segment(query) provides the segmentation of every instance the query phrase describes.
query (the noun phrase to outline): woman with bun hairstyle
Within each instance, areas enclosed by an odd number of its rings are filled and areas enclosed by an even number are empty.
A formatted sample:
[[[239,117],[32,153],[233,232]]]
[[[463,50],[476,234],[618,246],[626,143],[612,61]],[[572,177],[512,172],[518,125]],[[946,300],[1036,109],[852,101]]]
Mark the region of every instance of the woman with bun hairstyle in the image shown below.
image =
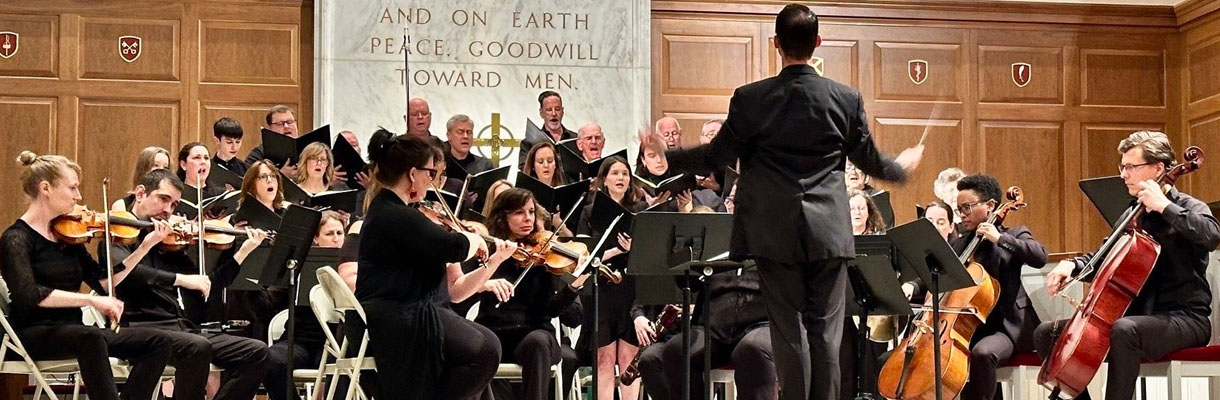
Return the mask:
[[[372,197],[361,229],[355,294],[366,312],[370,355],[376,360],[380,393],[374,397],[388,399],[468,399],[486,389],[496,371],[501,355],[498,339],[491,331],[456,314],[448,307],[451,265],[470,259],[477,254],[488,255],[482,270],[493,271],[514,252],[516,246],[496,239],[491,245],[476,234],[446,231],[413,206],[422,201],[429,186],[439,172],[435,167],[434,153],[425,140],[409,135],[394,136],[387,131],[377,131],[370,140],[369,150],[373,179],[380,188]],[[490,277],[488,272],[472,272]]]
[[[79,190],[81,169],[75,162],[58,155],[38,155],[24,150],[17,159],[23,169],[19,183],[29,202],[27,211],[0,235],[0,271],[11,292],[9,320],[31,357],[36,360],[77,359],[81,378],[88,387],[90,399],[115,400],[119,398],[109,359],[115,357],[128,360],[133,366],[124,389],[125,398],[150,399],[171,354],[170,339],[157,329],[124,327],[118,332],[82,323],[82,307],[91,306],[117,324],[123,313],[123,303],[111,296],[78,293],[83,282],[99,293],[105,293],[108,286],[106,268],[93,259],[82,244],[68,244],[60,241],[52,231],[52,220],[71,212],[81,199]],[[171,231],[168,222],[154,222],[155,229],[146,235],[139,246],[126,258],[114,262],[114,285],[118,286],[146,254]],[[205,356],[200,362],[181,362],[176,373],[195,378],[206,377],[208,360]]]

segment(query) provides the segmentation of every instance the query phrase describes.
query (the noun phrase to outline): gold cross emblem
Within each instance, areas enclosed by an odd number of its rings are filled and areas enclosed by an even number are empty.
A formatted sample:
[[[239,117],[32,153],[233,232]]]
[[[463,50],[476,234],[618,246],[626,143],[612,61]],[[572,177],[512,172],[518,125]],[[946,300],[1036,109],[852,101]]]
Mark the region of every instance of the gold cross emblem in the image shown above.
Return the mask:
[[[520,144],[520,140],[514,138],[510,130],[500,124],[500,113],[492,113],[491,118],[491,124],[481,129],[472,144],[476,149],[480,156],[489,158],[494,167],[499,167],[501,161],[507,159],[511,153],[511,149],[518,147]],[[482,148],[491,147],[490,155],[483,153]],[[484,133],[491,130],[489,138],[483,138]],[[508,151],[501,153],[502,147],[510,150]],[[501,136],[502,130],[507,139]]]

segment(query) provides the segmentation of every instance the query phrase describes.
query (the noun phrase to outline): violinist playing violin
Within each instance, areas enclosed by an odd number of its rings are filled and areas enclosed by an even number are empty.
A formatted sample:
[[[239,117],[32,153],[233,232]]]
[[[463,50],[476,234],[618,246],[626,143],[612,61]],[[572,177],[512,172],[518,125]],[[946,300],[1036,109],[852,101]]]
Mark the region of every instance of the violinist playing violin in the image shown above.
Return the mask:
[[[515,396],[500,385],[493,385],[495,398],[542,400],[547,397],[550,381],[550,367],[561,362],[561,348],[550,321],[557,317],[577,299],[578,291],[585,283],[590,274],[582,274],[567,284],[558,276],[547,271],[546,265],[527,267],[515,259],[511,259],[492,276],[516,283],[509,298],[498,292],[481,293],[479,314],[475,321],[493,331],[499,339],[503,350],[501,362],[521,364],[523,389]],[[532,246],[542,241],[551,240],[552,233],[536,229],[536,204],[532,192],[512,187],[496,197],[486,221],[491,236]]]
[[[976,235],[983,239],[975,253],[975,259],[1000,286],[1000,297],[985,323],[977,329],[971,339],[968,381],[962,389],[961,396],[962,400],[992,399],[996,393],[996,369],[1010,361],[1016,353],[1033,350],[1032,333],[1039,321],[1021,283],[1021,269],[1025,264],[1039,269],[1046,264],[1047,251],[1025,226],[1005,227],[987,223],[988,218],[1001,203],[1001,187],[994,177],[982,173],[963,177],[958,183],[957,212],[962,218],[963,235],[949,242],[956,252],[962,252]],[[897,351],[890,357],[903,357]],[[907,285],[904,290],[913,289]]]
[[[1121,155],[1120,174],[1128,190],[1145,211],[1135,222],[1161,246],[1161,251],[1142,289],[1131,303],[1123,317],[1114,321],[1110,334],[1110,346],[1105,399],[1128,399],[1133,397],[1141,360],[1157,360],[1176,350],[1206,345],[1212,332],[1209,320],[1212,295],[1205,277],[1209,252],[1220,244],[1220,227],[1206,204],[1172,187],[1165,193],[1156,181],[1169,170],[1176,158],[1167,136],[1163,132],[1137,131],[1119,143],[1118,151]],[[1068,279],[1077,275],[1094,255],[1090,254],[1060,262],[1046,277],[1048,293],[1053,296],[1060,292]],[[1040,324],[1034,333],[1038,355],[1046,360],[1065,320]],[[1085,391],[1077,399],[1090,399]],[[1092,275],[1081,277],[1086,281],[1092,281]]]
[[[267,367],[268,347],[259,340],[218,333],[202,333],[198,324],[202,321],[202,310],[194,310],[193,304],[203,305],[197,300],[189,303],[187,299],[198,299],[220,294],[224,285],[213,286],[208,276],[198,274],[199,269],[185,251],[154,248],[145,256],[116,290],[116,295],[126,303],[122,321],[124,326],[158,329],[169,337],[173,351],[170,364],[179,368],[175,388],[175,399],[203,399],[208,372],[207,368],[184,375],[181,363],[200,362],[206,366],[209,362],[223,369],[222,384],[213,399],[251,399],[256,393]],[[167,220],[180,198],[184,185],[174,174],[164,169],[156,169],[145,174],[136,188],[132,213],[139,221]],[[234,279],[240,263],[267,237],[261,230],[249,229],[245,240],[237,250],[222,252],[216,272],[229,274],[228,281]],[[112,249],[113,258],[125,257],[135,250],[134,246],[114,245]],[[179,296],[188,309],[179,307]],[[104,252],[103,244],[99,244],[99,252]]]

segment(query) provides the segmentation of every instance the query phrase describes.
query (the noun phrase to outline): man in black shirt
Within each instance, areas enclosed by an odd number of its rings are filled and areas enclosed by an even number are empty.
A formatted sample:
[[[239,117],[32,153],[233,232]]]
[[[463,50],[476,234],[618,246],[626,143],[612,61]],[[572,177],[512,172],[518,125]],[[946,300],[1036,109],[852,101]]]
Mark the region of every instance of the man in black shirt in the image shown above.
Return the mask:
[[[116,289],[116,295],[126,303],[122,320],[125,326],[153,328],[160,329],[171,337],[174,353],[170,361],[171,365],[189,360],[210,359],[212,364],[224,369],[224,382],[213,399],[250,399],[255,395],[265,370],[268,353],[267,346],[258,340],[214,333],[201,333],[197,324],[200,317],[191,318],[179,305],[179,299],[206,297],[211,293],[211,282],[206,275],[194,274],[199,270],[185,252],[152,249]],[[176,176],[166,170],[160,169],[148,172],[134,191],[137,197],[131,211],[139,220],[163,219],[169,216],[180,197],[183,185]],[[206,382],[206,373],[201,376],[180,377],[176,382],[176,398],[202,399]],[[260,232],[253,232],[236,253],[222,258],[218,270],[233,270],[266,236]],[[113,246],[112,258],[123,259],[132,251],[133,247]],[[183,292],[180,288],[198,292]],[[191,309],[193,315],[202,315]]]
[[[1205,277],[1209,252],[1220,244],[1220,227],[1205,203],[1173,188],[1164,193],[1156,180],[1167,172],[1176,158],[1167,136],[1162,132],[1140,131],[1132,134],[1119,144],[1118,150],[1122,155],[1119,171],[1131,195],[1135,196],[1144,214],[1138,217],[1137,224],[1161,245],[1161,251],[1145,284],[1127,310],[1125,316],[1115,321],[1110,334],[1109,368],[1107,374],[1106,399],[1132,399],[1141,360],[1157,360],[1176,350],[1207,345],[1211,331],[1209,319],[1212,294]],[[1078,274],[1094,255],[1090,254],[1061,262],[1047,277],[1048,293],[1053,296],[1059,292],[1067,279]],[[1035,331],[1034,338],[1038,354],[1045,359],[1049,354],[1064,321],[1042,323]],[[1078,399],[1090,399],[1086,391]],[[1092,280],[1091,274],[1084,279]]]
[[[268,112],[265,116],[265,121],[267,125],[266,129],[289,137],[296,138],[300,135],[297,123],[293,109],[285,105],[277,105],[270,108]],[[266,158],[264,152],[263,145],[260,144],[249,153],[245,160],[247,165],[251,165],[258,161]],[[287,176],[295,176],[297,171],[297,165],[287,163],[279,168]]]
[[[474,124],[470,117],[462,114],[458,114],[451,117],[446,123],[446,128],[448,141],[445,145],[446,171],[447,177],[464,181],[468,174],[476,174],[493,168],[492,162],[488,159],[474,154],[470,152],[473,139]]]
[[[216,155],[212,159],[213,164],[221,166],[240,177],[244,176],[248,168],[248,164],[236,155],[241,146],[244,134],[242,127],[238,121],[232,118],[224,117],[215,122],[213,126],[213,131],[217,146]]]
[[[543,125],[539,131],[527,131],[523,140],[521,140],[518,155],[518,170],[522,170],[529,152],[535,144],[547,141],[557,143],[563,140],[577,138],[576,133],[563,126],[564,110],[562,99],[559,93],[548,90],[541,93],[537,99],[540,105],[539,114],[543,121]]]

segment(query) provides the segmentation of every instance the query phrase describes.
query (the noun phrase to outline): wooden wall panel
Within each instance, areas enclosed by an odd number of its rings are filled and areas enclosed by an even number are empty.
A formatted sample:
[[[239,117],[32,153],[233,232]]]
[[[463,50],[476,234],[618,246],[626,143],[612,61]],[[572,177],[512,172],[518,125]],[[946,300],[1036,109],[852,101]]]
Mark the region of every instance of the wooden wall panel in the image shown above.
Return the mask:
[[[103,177],[110,177],[112,184],[110,194],[115,200],[130,189],[134,168],[134,159],[143,148],[156,145],[170,150],[171,158],[171,169],[177,170],[176,156],[179,145],[178,125],[179,107],[178,103],[132,102],[99,99],[82,99],[79,107],[80,113],[79,122],[90,128],[76,139],[76,159],[83,169],[81,193],[86,202],[94,203],[101,200],[100,182]]]
[[[294,24],[241,23],[205,21],[201,25],[201,35],[202,53],[200,57],[201,82],[219,83],[299,84],[300,55],[299,26]]]
[[[32,77],[54,77],[58,72],[58,45],[59,39],[58,18],[54,16],[36,15],[10,15],[0,15],[0,32],[8,32],[14,34],[0,40],[0,47],[11,46],[0,49],[0,75]]]
[[[146,20],[107,18],[84,18],[81,27],[82,44],[80,48],[80,79],[109,79],[179,81],[180,41],[179,37],[180,23],[176,20]],[[134,36],[141,39],[139,43],[140,51],[133,61],[129,61],[120,55],[121,44],[119,38],[124,36]]]
[[[1006,221],[1007,226],[1027,225],[1037,239],[1049,249],[1055,250],[1062,249],[1067,233],[1062,222],[1066,220],[1064,192],[1065,180],[1063,131],[1061,125],[1044,123],[980,121],[980,131],[981,143],[985,149],[981,171],[991,174],[1000,182],[1002,191],[1014,185],[1023,189],[1028,206],[1010,216]]]
[[[1204,151],[1205,157],[1209,154],[1220,154],[1220,111],[1219,113],[1190,122],[1188,126],[1187,144],[1178,144],[1175,148],[1179,153],[1185,149],[1187,145],[1193,145],[1201,147]],[[1192,195],[1206,202],[1213,202],[1220,199],[1220,171],[1217,167],[1209,168],[1205,164],[1197,171],[1187,176],[1187,183],[1191,189]]]
[[[953,120],[922,120],[876,118],[874,133],[878,145],[882,150],[892,155],[916,142],[927,132],[925,143],[928,148],[936,150],[926,152],[919,168],[908,177],[908,185],[898,185],[881,182],[873,182],[877,187],[891,191],[891,203],[894,209],[895,221],[900,222],[910,221],[915,218],[915,205],[924,204],[936,200],[932,184],[940,170],[962,165],[963,134],[961,121]]]
[[[0,156],[0,161],[6,167],[0,168],[0,181],[5,182],[8,189],[8,206],[0,208],[0,221],[6,224],[16,219],[24,210],[25,198],[20,186],[20,176],[24,169],[15,167],[15,159],[21,150],[29,150],[39,154],[46,154],[51,151],[53,137],[49,134],[55,130],[56,102],[54,98],[30,98],[0,97],[0,121],[4,121],[5,150]]]
[[[116,197],[128,189],[134,157],[141,148],[155,144],[176,152],[181,143],[200,140],[214,148],[210,125],[223,115],[241,120],[247,134],[242,155],[259,143],[259,130],[267,107],[284,103],[297,109],[296,117],[303,131],[312,127],[313,1],[301,0],[114,0],[103,2],[82,2],[74,0],[0,0],[0,32],[19,32],[19,52],[6,59],[0,34],[0,124],[10,127],[0,145],[0,157],[11,160],[21,149],[32,148],[40,153],[58,153],[77,160],[85,170],[84,203],[98,207],[98,177],[112,176]],[[141,55],[131,63],[120,58],[119,36],[140,36]],[[15,201],[0,205],[0,217],[18,214],[25,205]],[[6,185],[15,185],[17,169],[11,167],[0,174]]]
[[[931,200],[933,176],[942,169],[954,165],[967,171],[997,174],[1004,185],[1021,184],[1033,205],[1013,221],[1030,225],[1052,252],[1087,251],[1095,247],[1095,212],[1078,190],[1078,180],[1113,169],[1116,142],[1134,129],[1164,129],[1175,142],[1211,140],[1220,125],[1212,122],[1220,111],[1220,81],[1207,72],[1220,70],[1220,56],[1210,55],[1220,35],[1220,14],[1181,33],[1172,7],[1039,4],[1000,2],[945,2],[866,0],[858,2],[822,3],[811,5],[820,16],[823,45],[813,53],[822,59],[825,76],[860,90],[878,142],[890,154],[915,144],[925,128],[930,131],[924,160],[907,187],[880,186],[894,191],[892,200],[900,222],[913,216],[910,205]],[[732,33],[700,31],[699,36],[737,37],[751,21],[769,42],[774,34],[774,14],[784,5],[779,2],[744,0],[739,1],[653,0],[653,26],[676,32],[689,23],[731,26]],[[665,94],[664,83],[654,79],[653,118],[666,114],[711,115],[725,113],[728,103],[719,94],[700,101]],[[928,61],[928,79],[919,85],[908,77],[910,59]],[[779,60],[770,42],[763,55],[765,78],[779,72]],[[1023,86],[1013,80],[1013,63],[1029,63],[1030,81]],[[656,55],[660,37],[654,28],[654,71],[665,69],[670,60]],[[1202,175],[1184,181],[1184,187],[1206,178]]]
[[[654,105],[665,104],[663,108],[654,108],[651,119],[655,120],[669,112],[700,112],[704,110],[726,109],[734,88],[762,77],[763,53],[763,39],[757,23],[745,21],[708,21],[685,19],[676,20],[654,19],[652,25],[652,57],[656,66],[652,70]]]
[[[877,89],[876,100],[931,101],[962,102],[960,82],[961,78],[961,47],[956,44],[912,43],[899,43],[879,42],[874,45],[872,61],[879,73],[874,76]],[[913,65],[922,61],[926,67]],[[927,69],[923,72],[917,71]]]
[[[1064,59],[1062,47],[979,46],[979,71],[979,101],[997,103],[1037,103],[1061,105],[1065,104],[1063,74]]]
[[[1220,74],[1217,74],[1217,69],[1220,65],[1220,35],[1191,46],[1186,51],[1187,66],[1186,71],[1187,75],[1186,80],[1189,102],[1193,103],[1212,98],[1220,93]]]
[[[1100,49],[1083,49],[1081,53],[1082,90],[1082,101],[1084,105],[1165,107],[1165,57],[1163,51]]]

